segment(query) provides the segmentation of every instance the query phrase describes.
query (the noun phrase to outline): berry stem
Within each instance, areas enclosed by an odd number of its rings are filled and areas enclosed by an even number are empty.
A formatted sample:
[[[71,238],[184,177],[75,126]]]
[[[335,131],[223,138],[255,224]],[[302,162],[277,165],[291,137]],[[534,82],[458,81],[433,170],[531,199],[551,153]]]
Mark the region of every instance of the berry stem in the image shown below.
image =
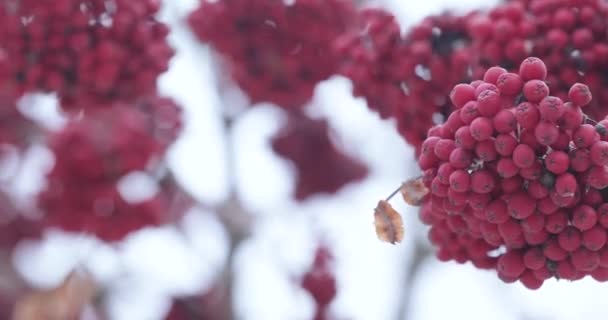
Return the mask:
[[[395,190],[385,199],[387,202],[391,200],[395,195],[399,193],[402,188],[403,184],[402,184]]]

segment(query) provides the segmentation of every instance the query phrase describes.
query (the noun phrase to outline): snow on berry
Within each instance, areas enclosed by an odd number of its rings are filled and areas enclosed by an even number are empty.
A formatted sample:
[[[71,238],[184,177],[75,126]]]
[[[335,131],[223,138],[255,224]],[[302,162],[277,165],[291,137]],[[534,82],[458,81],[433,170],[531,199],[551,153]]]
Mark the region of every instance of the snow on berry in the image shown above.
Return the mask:
[[[605,193],[608,186],[608,146],[596,128],[594,120],[584,116],[578,107],[589,103],[589,89],[583,84],[573,84],[569,100],[551,96],[545,81],[549,75],[542,59],[531,57],[522,61],[517,75],[511,75],[498,68],[490,68],[482,81],[457,85],[453,92],[454,114],[461,113],[470,103],[487,111],[467,113],[467,121],[462,121],[456,126],[447,122],[429,131],[429,137],[423,142],[419,163],[425,171],[424,182],[432,194],[423,200],[424,223],[430,225],[429,237],[437,248],[437,256],[443,261],[454,260],[460,263],[470,261],[476,266],[486,262],[497,271],[498,277],[506,282],[519,281],[530,289],[538,289],[545,280],[552,277],[574,280],[590,275],[599,280],[606,281],[605,272],[597,270],[605,259],[608,225]],[[489,96],[501,102],[498,109],[488,108]],[[474,86],[487,88],[473,97],[469,89]],[[477,246],[472,255],[474,241],[484,243],[482,253]],[[503,125],[503,118],[515,122],[514,126]],[[506,85],[506,78],[515,79],[513,85]],[[493,84],[501,79],[505,80],[497,87]]]

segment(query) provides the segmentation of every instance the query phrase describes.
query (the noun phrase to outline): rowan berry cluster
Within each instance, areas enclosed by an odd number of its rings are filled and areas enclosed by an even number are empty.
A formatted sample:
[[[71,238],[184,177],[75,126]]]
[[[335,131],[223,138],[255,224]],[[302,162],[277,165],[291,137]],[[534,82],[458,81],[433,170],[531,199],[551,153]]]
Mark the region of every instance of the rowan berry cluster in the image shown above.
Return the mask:
[[[212,1],[204,0],[198,9],[191,14],[189,20],[192,29],[200,40],[210,43],[223,57],[233,79],[248,95],[253,103],[262,102],[271,102],[285,109],[298,109],[310,100],[317,83],[328,78],[336,72],[337,59],[332,52],[333,41],[348,29],[357,15],[351,1],[339,0],[298,0],[289,6],[284,1],[270,0],[240,0]]]
[[[169,144],[173,142],[180,130],[179,109],[171,100],[160,98],[149,98],[141,101],[134,106],[118,103],[114,106],[90,112],[85,118],[72,120],[60,131],[50,137],[50,146],[55,155],[55,163],[48,176],[47,186],[39,197],[39,204],[45,213],[45,223],[71,231],[87,232],[107,241],[119,240],[129,233],[145,226],[160,224],[172,219],[170,209],[174,199],[173,195],[180,190],[173,184],[159,186],[159,191],[148,199],[140,202],[132,203],[128,202],[119,191],[118,182],[127,174],[138,171],[154,174]]]
[[[473,65],[479,66],[477,76],[481,76],[486,69],[494,65],[499,65],[513,72],[522,59],[530,55],[540,57],[547,65],[549,72],[547,83],[555,96],[566,99],[570,86],[577,82],[586,83],[594,96],[594,100],[588,105],[585,113],[597,119],[603,118],[607,113],[604,106],[608,100],[608,91],[604,89],[608,82],[605,74],[608,67],[608,4],[601,0],[570,1],[564,0],[515,0],[497,7],[485,14],[481,14],[471,19],[469,25],[469,32],[474,39],[473,43],[479,55],[479,62]]]
[[[157,76],[166,70],[173,51],[166,41],[168,30],[167,26],[153,19],[159,8],[159,2],[155,0],[136,1],[126,0],[71,0],[49,1],[25,0],[4,0],[0,6],[1,27],[0,36],[0,50],[9,60],[9,80],[17,95],[32,91],[55,92],[60,99],[62,107],[67,110],[108,106],[117,101],[132,101],[142,96],[155,93]]]
[[[471,261],[480,268],[495,268],[500,278],[506,282],[521,281],[527,288],[536,289],[549,277],[576,280],[589,275],[600,281],[608,281],[608,249],[606,245],[608,225],[608,208],[605,204],[604,191],[608,186],[608,119],[595,124],[582,111],[592,100],[588,86],[578,83],[571,86],[566,101],[551,95],[547,83],[547,69],[542,60],[532,57],[522,61],[517,74],[498,67],[489,68],[482,80],[455,86],[450,95],[454,110],[445,124],[431,128],[422,146],[419,164],[424,173],[423,181],[430,190],[420,213],[422,221],[430,225],[429,238],[438,248],[437,256],[442,260]]]
[[[313,318],[315,320],[325,320],[330,318],[327,311],[331,302],[332,302],[337,293],[337,286],[335,276],[331,268],[331,264],[333,258],[327,247],[320,246],[316,251],[314,261],[309,271],[301,278],[301,287],[305,289],[312,297],[315,302],[315,314]]]
[[[461,17],[446,13],[441,15],[428,17],[409,31],[406,35],[402,36],[398,24],[392,15],[379,9],[366,9],[361,12],[361,28],[343,36],[336,41],[336,48],[338,56],[342,57],[341,73],[353,81],[354,94],[365,98],[369,107],[376,111],[384,118],[393,117],[397,119],[398,130],[409,144],[419,147],[426,136],[426,131],[437,122],[442,122],[450,111],[447,94],[453,85],[469,78],[470,54],[468,50],[469,39],[466,30],[467,17]]]
[[[287,123],[272,140],[272,148],[279,156],[292,160],[297,172],[297,178],[295,194],[295,199],[301,201],[317,193],[335,193],[345,184],[362,179],[367,175],[368,169],[364,164],[342,152],[330,139],[330,129],[327,121],[312,119],[304,115],[295,113],[290,115]]]

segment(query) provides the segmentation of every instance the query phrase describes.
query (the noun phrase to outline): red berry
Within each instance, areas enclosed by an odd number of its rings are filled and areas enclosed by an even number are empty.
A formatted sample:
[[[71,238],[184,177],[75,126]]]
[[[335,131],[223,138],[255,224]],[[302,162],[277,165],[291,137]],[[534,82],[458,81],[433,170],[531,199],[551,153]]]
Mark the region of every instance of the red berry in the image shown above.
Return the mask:
[[[524,219],[528,217],[533,214],[536,208],[536,201],[526,193],[522,192],[518,192],[510,197],[507,204],[508,210],[510,215],[515,218],[520,219]]]
[[[521,90],[523,85],[523,81],[519,75],[514,73],[502,73],[498,78],[496,84],[500,91],[502,95],[506,95],[511,96],[518,94]]]
[[[550,233],[554,234],[558,234],[562,232],[568,225],[568,216],[563,210],[559,210],[547,216],[545,222],[545,229]]]
[[[599,255],[597,252],[591,251],[585,248],[581,247],[575,251],[571,255],[571,262],[573,266],[574,266],[576,270],[590,272],[599,267],[600,261]]]
[[[504,240],[507,241],[515,240],[521,236],[523,231],[519,223],[515,219],[509,218],[508,220],[498,225],[498,229],[499,233]]]
[[[478,142],[475,148],[475,153],[480,160],[488,162],[493,161],[497,158],[497,154],[496,150],[494,146],[494,141],[490,140],[486,140],[481,142]]]
[[[590,156],[591,160],[595,165],[602,166],[608,165],[608,142],[606,141],[598,141],[593,144],[590,149]]]
[[[531,290],[535,290],[539,289],[542,285],[544,281],[537,278],[532,270],[526,270],[521,276],[519,279],[522,284],[527,288]]]
[[[449,177],[450,188],[458,192],[465,192],[469,190],[470,182],[470,176],[466,171],[462,170],[455,170]]]
[[[449,139],[441,139],[435,144],[434,153],[438,159],[443,160],[448,160],[451,153],[456,147],[454,141]]]
[[[574,209],[572,216],[572,224],[581,231],[585,231],[592,228],[596,224],[598,219],[596,211],[592,207],[585,205],[580,205]]]
[[[537,213],[535,213],[522,220],[521,223],[522,229],[526,232],[530,233],[534,233],[539,232],[543,230],[545,226],[545,216],[541,214]]]
[[[520,276],[524,272],[525,268],[521,252],[517,251],[509,251],[499,257],[497,264],[497,269],[498,273],[504,275],[508,277],[516,278]]]
[[[462,108],[460,114],[461,121],[465,124],[469,124],[475,119],[479,117],[480,115],[476,101],[468,101]]]
[[[540,113],[536,105],[529,102],[522,102],[516,107],[515,112],[515,116],[518,123],[523,129],[531,129],[535,128],[538,123],[540,119]]]
[[[584,124],[579,127],[573,134],[572,138],[575,145],[580,148],[586,148],[590,147],[595,143],[600,141],[600,137],[596,130],[594,126],[588,124]]]
[[[572,130],[576,129],[583,123],[584,117],[583,113],[579,106],[577,106],[570,102],[568,102],[563,105],[564,112],[559,122],[561,129],[566,130]]]
[[[532,247],[527,249],[523,257],[524,265],[529,269],[533,270],[537,270],[541,268],[545,265],[546,258],[541,248],[537,247]]]
[[[496,114],[493,119],[493,123],[495,130],[499,133],[509,133],[515,130],[517,125],[517,121],[514,114],[511,110],[503,109]]]
[[[546,121],[540,121],[537,125],[534,131],[534,134],[538,142],[542,145],[548,146],[555,143],[559,137],[559,130],[556,125],[550,122]]]
[[[503,68],[495,66],[490,68],[486,71],[482,80],[488,83],[496,84],[498,79],[501,74],[507,73],[507,70]]]
[[[471,178],[471,188],[474,192],[479,193],[489,193],[493,191],[495,186],[495,180],[493,175],[487,170],[479,170],[472,173]]]
[[[555,261],[560,261],[565,259],[568,257],[568,253],[558,245],[557,239],[553,238],[550,238],[546,243],[543,249],[544,255],[549,259]]]
[[[482,117],[480,117],[475,119],[471,122],[470,127],[471,135],[478,141],[483,141],[489,139],[493,133],[493,127],[492,120]]]
[[[547,69],[544,62],[540,59],[535,57],[529,57],[524,60],[520,65],[519,70],[519,76],[525,81],[537,79],[540,80],[544,80],[547,75]]]
[[[588,249],[592,251],[597,251],[604,247],[607,240],[607,236],[606,229],[599,225],[596,225],[590,229],[583,232],[583,237],[582,241],[584,246]]]
[[[569,156],[570,160],[570,166],[574,171],[579,172],[584,172],[588,170],[591,166],[590,153],[588,149],[577,149],[570,152]]]
[[[497,91],[489,90],[485,90],[478,95],[477,102],[477,107],[480,114],[484,117],[492,117],[500,111],[501,107],[501,102],[500,95]]]
[[[555,151],[548,153],[544,160],[545,167],[552,173],[558,175],[565,173],[568,169],[569,165],[569,157],[567,153],[562,151]]]
[[[468,151],[462,148],[455,148],[451,153],[449,159],[449,163],[455,168],[459,169],[463,169],[468,168],[471,164],[473,159],[472,154]]]
[[[561,248],[565,250],[570,252],[575,250],[579,248],[581,244],[581,232],[577,229],[571,226],[569,226],[558,235],[558,242]]]
[[[465,84],[457,84],[452,90],[450,94],[450,98],[454,106],[459,109],[463,107],[466,103],[475,99],[475,89],[471,85]]]
[[[577,181],[574,175],[570,173],[564,173],[556,178],[555,185],[555,190],[559,196],[566,197],[573,197],[578,187]]]
[[[535,199],[540,200],[545,198],[550,195],[548,194],[550,193],[548,188],[543,185],[540,181],[536,180],[532,181],[528,181],[527,192],[528,190],[529,195]]]
[[[570,88],[568,95],[568,99],[574,104],[581,107],[585,106],[590,103],[592,99],[592,95],[590,90],[588,86],[580,83],[574,83]]]
[[[549,92],[549,88],[545,82],[540,80],[530,80],[525,83],[523,87],[523,94],[527,100],[533,103],[537,103],[544,99],[544,98],[548,96]]]
[[[536,158],[535,151],[529,146],[524,144],[520,144],[513,150],[513,160],[515,164],[520,168],[529,168],[534,162]]]
[[[515,148],[518,144],[517,139],[513,135],[509,134],[499,134],[494,141],[495,149],[500,155],[505,156],[511,156]]]
[[[455,133],[454,139],[456,147],[460,147],[468,150],[472,150],[475,146],[477,142],[472,136],[470,131],[469,126],[461,126]]]
[[[450,182],[449,181],[450,176],[456,169],[446,162],[447,163],[442,163],[439,167],[437,171],[436,177],[442,184],[446,184],[447,186]]]
[[[565,111],[563,102],[560,98],[552,96],[547,96],[539,103],[538,108],[541,115],[541,119],[551,122],[555,123],[561,118]]]

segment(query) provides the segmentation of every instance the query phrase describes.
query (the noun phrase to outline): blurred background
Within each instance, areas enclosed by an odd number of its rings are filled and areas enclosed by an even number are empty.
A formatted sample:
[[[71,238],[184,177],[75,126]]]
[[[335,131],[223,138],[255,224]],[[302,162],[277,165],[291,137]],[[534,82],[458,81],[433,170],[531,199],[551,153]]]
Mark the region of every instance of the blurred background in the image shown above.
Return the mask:
[[[518,284],[504,284],[493,272],[478,270],[469,264],[443,263],[436,260],[426,237],[427,228],[418,221],[417,208],[406,206],[399,198],[391,202],[404,217],[405,237],[400,244],[392,245],[378,241],[373,227],[373,207],[405,180],[419,175],[413,149],[405,144],[391,121],[382,120],[366,107],[366,101],[352,96],[352,84],[344,77],[334,76],[318,85],[307,111],[314,117],[326,117],[332,128],[332,138],[350,155],[368,166],[370,172],[363,180],[347,184],[335,194],[313,196],[301,202],[293,201],[297,176],[290,164],[273,153],[270,140],[288,119],[283,111],[272,104],[262,104],[250,109],[247,96],[227,80],[213,51],[196,40],[184,20],[199,5],[197,0],[163,1],[159,19],[171,26],[169,40],[176,53],[167,72],[159,79],[160,92],[172,98],[184,108],[184,131],[169,151],[168,162],[178,182],[203,205],[192,207],[176,225],[138,230],[119,243],[109,245],[91,237],[49,229],[41,239],[21,241],[10,261],[30,286],[37,288],[55,288],[74,268],[85,267],[104,288],[104,307],[110,320],[165,320],[175,301],[186,301],[189,306],[199,301],[211,310],[232,307],[234,319],[303,320],[315,318],[316,301],[301,280],[312,268],[315,255],[326,248],[333,257],[322,270],[335,279],[336,293],[325,319],[397,319],[418,320],[451,319],[606,319],[608,315],[604,300],[608,293],[606,286],[588,278],[574,282],[548,280],[540,290],[531,291]],[[394,13],[404,31],[427,15],[440,13],[447,9],[462,13],[474,8],[488,8],[499,1],[463,1],[443,0],[411,1],[383,0],[369,3]],[[27,199],[40,190],[44,174],[52,165],[53,157],[49,150],[39,146],[28,150],[11,189],[17,198]],[[52,96],[36,95],[27,97],[29,105],[36,106],[30,115],[50,128],[58,128],[63,121]],[[125,187],[133,194],[147,194],[146,183],[135,181]],[[226,111],[240,114],[227,124]],[[223,319],[212,312],[201,319]],[[233,298],[225,302],[226,289]],[[170,319],[199,319],[176,316]],[[92,314],[82,319],[96,319]]]

